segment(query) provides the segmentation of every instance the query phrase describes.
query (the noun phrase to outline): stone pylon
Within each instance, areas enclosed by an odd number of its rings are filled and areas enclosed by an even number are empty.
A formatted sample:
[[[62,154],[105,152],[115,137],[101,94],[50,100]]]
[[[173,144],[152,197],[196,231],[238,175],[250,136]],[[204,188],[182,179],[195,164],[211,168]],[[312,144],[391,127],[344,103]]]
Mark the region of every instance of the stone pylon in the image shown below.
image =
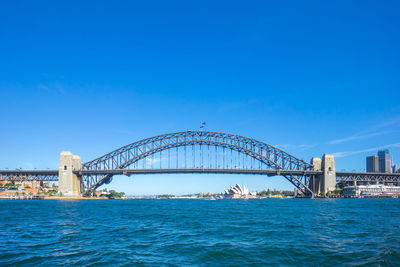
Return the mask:
[[[82,178],[72,172],[74,171],[78,171],[82,168],[80,156],[74,155],[69,151],[64,151],[60,153],[59,170],[59,192],[62,196],[67,197],[81,197]]]
[[[321,158],[316,157],[312,158],[311,162],[314,171],[322,171],[322,175],[317,175],[311,179],[310,186],[315,194],[321,194],[319,193],[326,194],[336,189],[336,175],[334,155],[330,154],[324,154],[321,162]]]
[[[316,175],[312,177],[311,178],[310,183],[310,187],[314,194],[320,194],[322,190],[321,185],[322,176],[320,175]],[[321,158],[317,157],[313,157],[311,160],[311,164],[313,165],[313,171],[321,171]]]
[[[323,184],[323,193],[327,194],[328,193],[335,190],[336,188],[336,176],[335,163],[334,156],[331,154],[324,154],[322,158],[323,181],[322,186]]]

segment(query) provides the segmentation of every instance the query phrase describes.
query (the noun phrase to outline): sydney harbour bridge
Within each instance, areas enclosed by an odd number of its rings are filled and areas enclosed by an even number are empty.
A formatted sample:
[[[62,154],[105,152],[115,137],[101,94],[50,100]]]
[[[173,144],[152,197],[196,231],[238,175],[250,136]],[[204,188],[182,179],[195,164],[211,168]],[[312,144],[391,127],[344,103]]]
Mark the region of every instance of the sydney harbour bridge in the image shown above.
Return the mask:
[[[250,138],[233,134],[208,131],[190,131],[186,131],[159,135],[141,140],[122,147],[100,157],[82,164],[79,156],[66,151],[61,153],[59,170],[0,170],[0,180],[22,181],[27,180],[58,181],[60,191],[65,196],[77,197],[82,196],[91,196],[98,187],[111,182],[114,175],[124,175],[173,173],[238,174],[274,176],[282,176],[290,182],[305,196],[312,196],[316,194],[325,194],[334,190],[337,182],[400,184],[400,174],[353,172],[336,172],[334,157],[330,154],[324,154],[322,158],[313,157],[309,163],[269,144]]]

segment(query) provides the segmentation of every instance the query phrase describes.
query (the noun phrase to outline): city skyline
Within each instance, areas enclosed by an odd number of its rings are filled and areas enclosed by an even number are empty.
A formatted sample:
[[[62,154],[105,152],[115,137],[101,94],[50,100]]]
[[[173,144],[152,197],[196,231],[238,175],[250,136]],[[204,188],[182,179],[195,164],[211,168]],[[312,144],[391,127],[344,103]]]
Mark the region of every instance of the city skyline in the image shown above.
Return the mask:
[[[0,96],[2,100],[0,122],[5,126],[0,134],[1,142],[0,168],[57,169],[60,151],[69,151],[80,156],[86,162],[127,144],[155,135],[191,129],[198,130],[202,121],[206,122],[205,129],[243,135],[275,146],[308,162],[314,157],[321,157],[323,153],[334,153],[338,170],[365,170],[365,157],[382,149],[389,149],[395,164],[400,164],[400,119],[398,63],[400,59],[398,29],[400,25],[393,7],[388,4],[365,3],[361,6],[355,3],[316,3],[305,5],[293,2],[290,9],[283,4],[225,2],[212,6],[189,3],[156,4],[118,3],[111,5],[100,0],[95,7],[87,3],[64,3],[55,8],[51,1],[21,7],[9,1],[0,10],[1,34],[0,48],[7,53],[0,54]],[[266,188],[293,189],[283,177],[269,177],[230,175],[142,175],[134,177],[116,177],[106,188],[133,194],[158,193],[191,194],[195,188],[207,192],[221,192],[234,183],[245,184],[252,191]]]
[[[390,153],[388,149],[377,150],[377,155],[371,155],[366,157],[366,171],[369,172],[392,173],[396,173],[397,171],[397,165],[393,160],[390,155]]]

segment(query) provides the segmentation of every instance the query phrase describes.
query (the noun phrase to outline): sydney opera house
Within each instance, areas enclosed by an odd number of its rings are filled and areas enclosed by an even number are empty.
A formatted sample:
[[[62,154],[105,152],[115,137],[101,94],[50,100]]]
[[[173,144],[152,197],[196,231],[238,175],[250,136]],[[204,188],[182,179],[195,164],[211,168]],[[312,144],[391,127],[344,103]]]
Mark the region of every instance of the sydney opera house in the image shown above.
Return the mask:
[[[234,185],[236,186],[231,186],[229,189],[225,190],[224,195],[225,198],[255,198],[256,196],[256,192],[249,192],[249,191],[244,184],[243,187],[243,188],[238,184]]]

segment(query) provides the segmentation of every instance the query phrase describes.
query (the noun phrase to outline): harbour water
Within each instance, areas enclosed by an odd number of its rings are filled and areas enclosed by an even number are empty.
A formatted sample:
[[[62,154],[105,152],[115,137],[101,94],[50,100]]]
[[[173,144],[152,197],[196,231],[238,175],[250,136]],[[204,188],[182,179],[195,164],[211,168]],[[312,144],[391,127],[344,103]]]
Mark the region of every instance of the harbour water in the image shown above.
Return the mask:
[[[351,265],[400,266],[400,199],[297,199],[211,200],[145,199],[130,200],[94,200],[72,201],[50,200],[9,200],[0,201],[0,266],[35,266],[74,265],[78,266],[99,265],[127,266],[138,265],[147,266],[218,265],[242,266],[244,265],[319,266]]]

